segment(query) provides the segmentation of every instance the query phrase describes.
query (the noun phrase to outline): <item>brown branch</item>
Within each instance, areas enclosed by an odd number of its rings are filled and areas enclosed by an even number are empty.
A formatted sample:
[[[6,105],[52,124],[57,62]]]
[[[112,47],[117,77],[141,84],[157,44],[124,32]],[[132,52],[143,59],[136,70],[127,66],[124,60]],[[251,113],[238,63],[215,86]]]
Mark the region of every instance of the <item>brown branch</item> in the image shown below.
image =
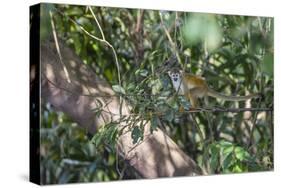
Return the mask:
[[[194,109],[182,112],[178,112],[178,114],[198,113],[199,112],[229,112],[238,113],[248,111],[273,111],[273,109],[271,108],[197,108],[195,109]],[[94,98],[108,98],[112,97],[113,98],[118,97],[119,99],[120,95],[116,94],[117,95],[110,95],[90,94],[86,94],[76,93],[72,91],[58,85],[53,82],[47,78],[47,77],[44,73],[42,74],[47,81],[48,82],[56,88],[70,93],[71,94],[79,96],[82,96]],[[148,96],[153,97],[158,96],[162,96],[159,94],[152,95],[148,94],[130,94],[126,95],[123,95],[127,97],[140,96],[146,97]],[[158,112],[154,113],[150,113],[152,112],[145,114],[142,115],[148,115],[146,116],[155,115],[165,115]],[[131,113],[127,115],[124,116],[136,115],[140,115],[141,114]],[[104,82],[94,82],[97,83],[106,83]],[[120,115],[118,114],[111,114],[114,115]]]
[[[135,60],[138,66],[139,66],[142,60],[143,60],[144,52],[144,48],[143,44],[144,42],[143,37],[144,39],[143,33],[144,35],[143,26],[144,10],[138,10],[137,16],[137,20],[135,25],[134,34],[135,40],[133,41],[136,48],[135,53]]]
[[[208,112],[229,112],[238,113],[248,111],[273,111],[273,108],[227,108],[219,107],[216,107],[212,108],[197,108],[190,110],[182,112],[178,112],[178,113],[183,114],[189,113]],[[47,76],[43,73],[42,75],[43,75],[47,82],[48,82],[55,87],[55,88],[60,89],[75,95],[80,96],[90,97],[94,98],[98,97],[105,98],[115,97],[119,97],[122,96],[117,94],[113,95],[107,94],[109,95],[103,94],[105,95],[97,94],[86,94],[76,93],[66,88],[60,86],[49,80]],[[127,94],[123,96],[125,96],[129,97],[138,96],[148,97],[148,96],[152,97],[159,96],[164,96],[160,94],[153,94],[155,95],[149,94]],[[103,84],[107,82],[103,81],[97,81],[99,82],[94,82],[92,83],[99,84]],[[146,114],[149,115],[151,115],[151,113]],[[138,114],[133,114],[136,115]]]
[[[194,109],[182,112],[177,112],[177,114],[188,114],[192,113],[209,112],[214,112],[212,113],[219,112],[229,112],[238,113],[248,111],[258,111],[256,112],[265,111],[273,111],[273,109],[271,108],[198,108]],[[69,93],[73,95],[79,96],[83,96],[93,98],[108,98],[112,97],[115,98],[115,97],[119,98],[121,96],[119,95],[110,95],[90,94],[86,94],[76,93],[72,91],[58,85],[53,82],[47,78],[47,77],[43,72],[42,74],[47,81],[47,82],[51,84],[54,88],[62,90]],[[150,112],[146,114],[142,113],[143,114],[135,113],[130,113],[125,115],[115,114],[111,112],[110,112],[112,116],[120,116],[122,119],[122,117],[133,116],[146,116],[150,117],[152,115],[162,116],[167,115],[164,113],[156,112],[154,113]],[[133,94],[129,95],[124,95],[128,97],[135,96],[145,96],[143,97],[152,96],[162,96],[158,94],[152,95],[147,94],[143,94],[135,95],[137,94]],[[104,82],[94,82],[97,83],[106,83]],[[106,112],[108,111],[104,110],[102,111]]]
[[[214,107],[216,108],[199,108],[192,110],[188,111],[188,113],[205,112],[229,112],[238,113],[248,111],[273,111],[273,109],[271,108],[218,108]]]

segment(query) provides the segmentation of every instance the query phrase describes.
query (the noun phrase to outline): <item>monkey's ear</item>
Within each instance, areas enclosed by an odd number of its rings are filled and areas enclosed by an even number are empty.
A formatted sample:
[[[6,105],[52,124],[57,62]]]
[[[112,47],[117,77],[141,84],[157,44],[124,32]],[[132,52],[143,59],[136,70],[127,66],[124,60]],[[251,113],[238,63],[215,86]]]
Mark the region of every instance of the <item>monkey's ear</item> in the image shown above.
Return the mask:
[[[179,70],[180,74],[183,74],[183,70]]]
[[[171,71],[167,71],[168,75],[171,76]]]

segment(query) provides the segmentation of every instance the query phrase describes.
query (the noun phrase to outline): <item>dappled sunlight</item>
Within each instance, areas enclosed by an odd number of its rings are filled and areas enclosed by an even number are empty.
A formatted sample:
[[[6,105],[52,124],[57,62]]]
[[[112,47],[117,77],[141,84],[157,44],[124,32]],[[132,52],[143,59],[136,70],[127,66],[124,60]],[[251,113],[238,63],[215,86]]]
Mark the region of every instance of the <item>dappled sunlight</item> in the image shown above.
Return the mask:
[[[48,64],[46,64],[46,75],[48,79],[54,82],[56,79],[55,80],[55,75],[52,65]]]
[[[130,132],[122,135],[119,140],[119,144],[122,151],[127,155],[124,157],[129,159],[130,164],[143,173],[144,177],[150,178],[163,177],[181,176],[190,175],[201,174],[200,170],[194,171],[195,166],[196,166],[194,162],[182,152],[178,146],[163,132],[159,129],[153,132],[153,134],[150,133],[150,124],[148,123],[145,127],[144,135],[146,135],[143,140],[136,144],[133,144],[132,140],[127,137],[130,137]]]
[[[41,134],[44,146],[41,150],[42,166],[41,176],[46,177],[43,183],[55,183],[103,181],[130,179],[234,173],[272,170],[273,166],[273,84],[273,18],[164,11],[123,9],[104,7],[53,5],[47,9],[52,11],[53,32],[57,32],[59,52],[51,35],[42,39],[40,50],[41,60],[41,81],[42,108],[44,112]],[[171,70],[177,70],[179,74],[175,81],[170,76]]]

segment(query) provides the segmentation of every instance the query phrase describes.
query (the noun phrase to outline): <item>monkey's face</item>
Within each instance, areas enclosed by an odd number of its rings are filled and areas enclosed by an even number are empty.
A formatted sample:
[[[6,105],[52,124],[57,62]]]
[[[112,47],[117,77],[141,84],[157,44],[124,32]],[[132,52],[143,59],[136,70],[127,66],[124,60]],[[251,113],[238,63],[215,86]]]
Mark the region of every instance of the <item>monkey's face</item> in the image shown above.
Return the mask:
[[[170,71],[168,73],[170,77],[173,82],[177,82],[180,81],[180,72]]]
[[[181,75],[181,72],[177,69],[173,69],[170,71],[168,71],[168,74],[172,82],[174,88],[178,93],[182,95],[183,93],[184,95],[184,90],[181,78],[182,73]]]
[[[182,92],[182,88],[181,77],[181,73],[177,70],[170,70],[172,71],[168,71],[169,76],[172,82],[174,89],[180,93]]]

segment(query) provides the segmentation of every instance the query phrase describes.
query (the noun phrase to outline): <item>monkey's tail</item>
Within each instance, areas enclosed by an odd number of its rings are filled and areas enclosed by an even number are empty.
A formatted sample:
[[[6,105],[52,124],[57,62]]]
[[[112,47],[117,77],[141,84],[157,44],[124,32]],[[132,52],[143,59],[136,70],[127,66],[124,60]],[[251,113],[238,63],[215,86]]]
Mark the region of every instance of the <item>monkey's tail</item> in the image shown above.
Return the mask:
[[[212,97],[217,98],[228,101],[243,101],[253,98],[259,98],[260,96],[260,94],[252,94],[245,96],[228,96],[217,92],[209,88],[208,91],[208,95]]]

